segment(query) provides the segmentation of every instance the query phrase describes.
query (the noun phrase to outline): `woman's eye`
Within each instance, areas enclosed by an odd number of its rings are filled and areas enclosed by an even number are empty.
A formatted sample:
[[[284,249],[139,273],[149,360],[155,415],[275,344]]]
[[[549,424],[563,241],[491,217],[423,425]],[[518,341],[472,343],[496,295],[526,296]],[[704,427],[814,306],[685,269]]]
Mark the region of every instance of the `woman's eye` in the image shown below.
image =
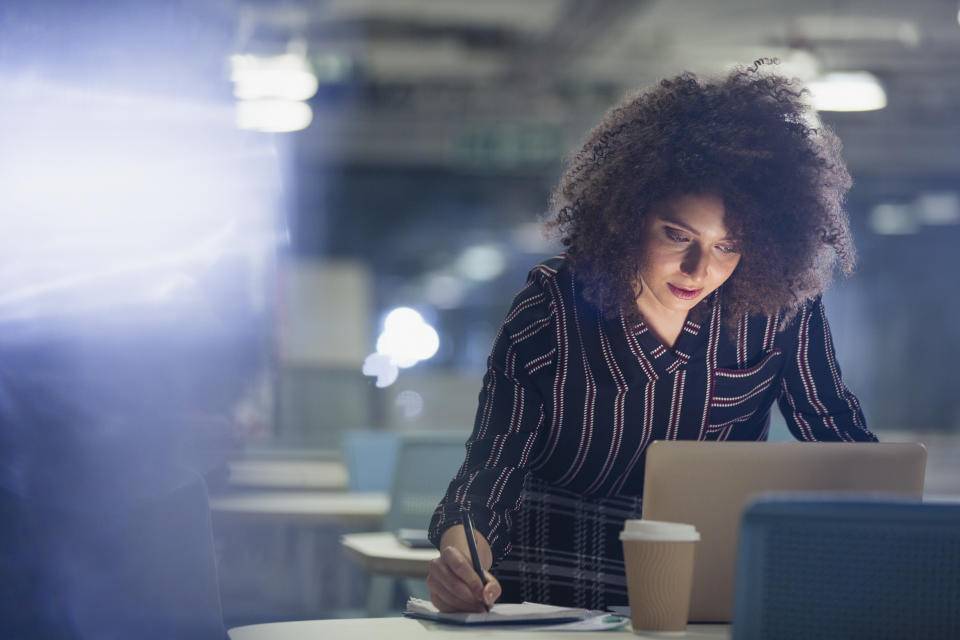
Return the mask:
[[[675,229],[667,227],[666,230],[666,234],[669,239],[676,242],[685,242],[689,239],[683,234]]]
[[[732,254],[737,253],[736,249],[732,246],[728,245],[717,245],[717,247],[721,253],[726,254]]]

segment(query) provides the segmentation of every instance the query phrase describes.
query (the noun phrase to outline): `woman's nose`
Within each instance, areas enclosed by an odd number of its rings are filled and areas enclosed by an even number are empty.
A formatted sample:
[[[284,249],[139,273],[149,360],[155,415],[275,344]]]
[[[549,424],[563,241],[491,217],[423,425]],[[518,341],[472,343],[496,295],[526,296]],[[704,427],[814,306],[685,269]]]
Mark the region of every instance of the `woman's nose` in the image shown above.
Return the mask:
[[[697,246],[691,246],[685,255],[681,265],[681,271],[693,280],[698,281],[702,280],[706,275],[708,267],[709,255]]]

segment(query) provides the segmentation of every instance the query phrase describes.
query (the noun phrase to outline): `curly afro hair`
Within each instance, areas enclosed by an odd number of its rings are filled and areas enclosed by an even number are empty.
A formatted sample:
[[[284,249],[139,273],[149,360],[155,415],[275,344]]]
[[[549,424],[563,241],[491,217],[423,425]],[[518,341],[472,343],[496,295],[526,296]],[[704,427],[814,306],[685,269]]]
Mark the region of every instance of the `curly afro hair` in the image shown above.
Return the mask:
[[[846,276],[854,269],[855,253],[843,201],[852,182],[840,154],[840,141],[826,126],[818,125],[815,113],[802,99],[805,92],[796,82],[761,69],[777,61],[761,59],[718,80],[703,80],[688,72],[662,81],[650,89],[631,95],[610,110],[570,161],[551,200],[551,215],[546,226],[559,235],[587,297],[609,317],[621,313],[638,320],[636,281],[642,261],[640,249],[645,218],[656,203],[684,194],[716,194],[725,202],[725,225],[737,241],[742,261],[722,288],[723,302],[733,323],[742,313],[794,314],[804,303],[825,291],[838,264]]]

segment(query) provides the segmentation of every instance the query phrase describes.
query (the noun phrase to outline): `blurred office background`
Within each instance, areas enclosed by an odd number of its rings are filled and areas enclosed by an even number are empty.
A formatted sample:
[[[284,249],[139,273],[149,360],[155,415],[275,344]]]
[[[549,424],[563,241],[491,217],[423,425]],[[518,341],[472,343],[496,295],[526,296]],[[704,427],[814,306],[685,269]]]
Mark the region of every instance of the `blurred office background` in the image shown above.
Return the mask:
[[[142,368],[155,366],[176,427],[143,438],[176,440],[169,455],[202,473],[212,495],[236,495],[242,463],[268,461],[345,463],[342,445],[351,432],[469,432],[489,346],[529,267],[558,250],[537,226],[567,153],[622,94],[683,70],[710,74],[763,57],[779,57],[783,71],[814,86],[822,119],[840,134],[854,182],[848,203],[860,257],[857,273],[831,290],[827,307],[845,380],[861,401],[870,425],[882,440],[921,440],[929,444],[928,492],[960,495],[960,477],[952,473],[960,446],[960,396],[955,389],[960,358],[960,304],[956,260],[960,239],[960,20],[956,0],[796,2],[747,0],[231,0],[84,2],[37,0],[0,5],[0,306],[5,348],[32,365],[30,346],[75,341],[89,346],[81,362],[107,385],[92,413],[147,386]],[[358,614],[366,607],[367,577],[338,550],[339,533],[378,526],[368,521],[325,525],[213,517],[226,623]],[[70,371],[43,360],[36,380],[55,388]],[[23,484],[22,459],[5,468],[7,487]],[[124,364],[111,373],[101,353],[115,351]],[[153,398],[129,409],[127,417],[150,414]],[[4,439],[20,446],[32,436],[18,432]],[[48,445],[32,443],[40,465]],[[92,458],[108,465],[117,448]]]

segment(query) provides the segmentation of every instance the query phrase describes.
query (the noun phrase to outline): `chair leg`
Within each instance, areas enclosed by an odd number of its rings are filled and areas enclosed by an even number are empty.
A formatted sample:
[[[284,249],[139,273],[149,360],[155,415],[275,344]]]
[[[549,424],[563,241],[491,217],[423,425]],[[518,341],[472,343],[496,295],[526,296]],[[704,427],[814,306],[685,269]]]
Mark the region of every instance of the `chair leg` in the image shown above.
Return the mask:
[[[425,580],[419,579],[406,578],[400,581],[404,598],[413,597],[425,600],[430,600],[430,592]]]
[[[315,531],[311,528],[303,527],[296,531],[297,541],[297,555],[299,570],[299,578],[300,604],[303,615],[309,615],[316,610],[321,599],[319,586],[316,578],[317,566]]]
[[[371,617],[383,617],[389,614],[394,609],[393,602],[395,591],[397,581],[393,578],[384,576],[371,576],[368,583],[368,590],[366,610],[367,615]]]

